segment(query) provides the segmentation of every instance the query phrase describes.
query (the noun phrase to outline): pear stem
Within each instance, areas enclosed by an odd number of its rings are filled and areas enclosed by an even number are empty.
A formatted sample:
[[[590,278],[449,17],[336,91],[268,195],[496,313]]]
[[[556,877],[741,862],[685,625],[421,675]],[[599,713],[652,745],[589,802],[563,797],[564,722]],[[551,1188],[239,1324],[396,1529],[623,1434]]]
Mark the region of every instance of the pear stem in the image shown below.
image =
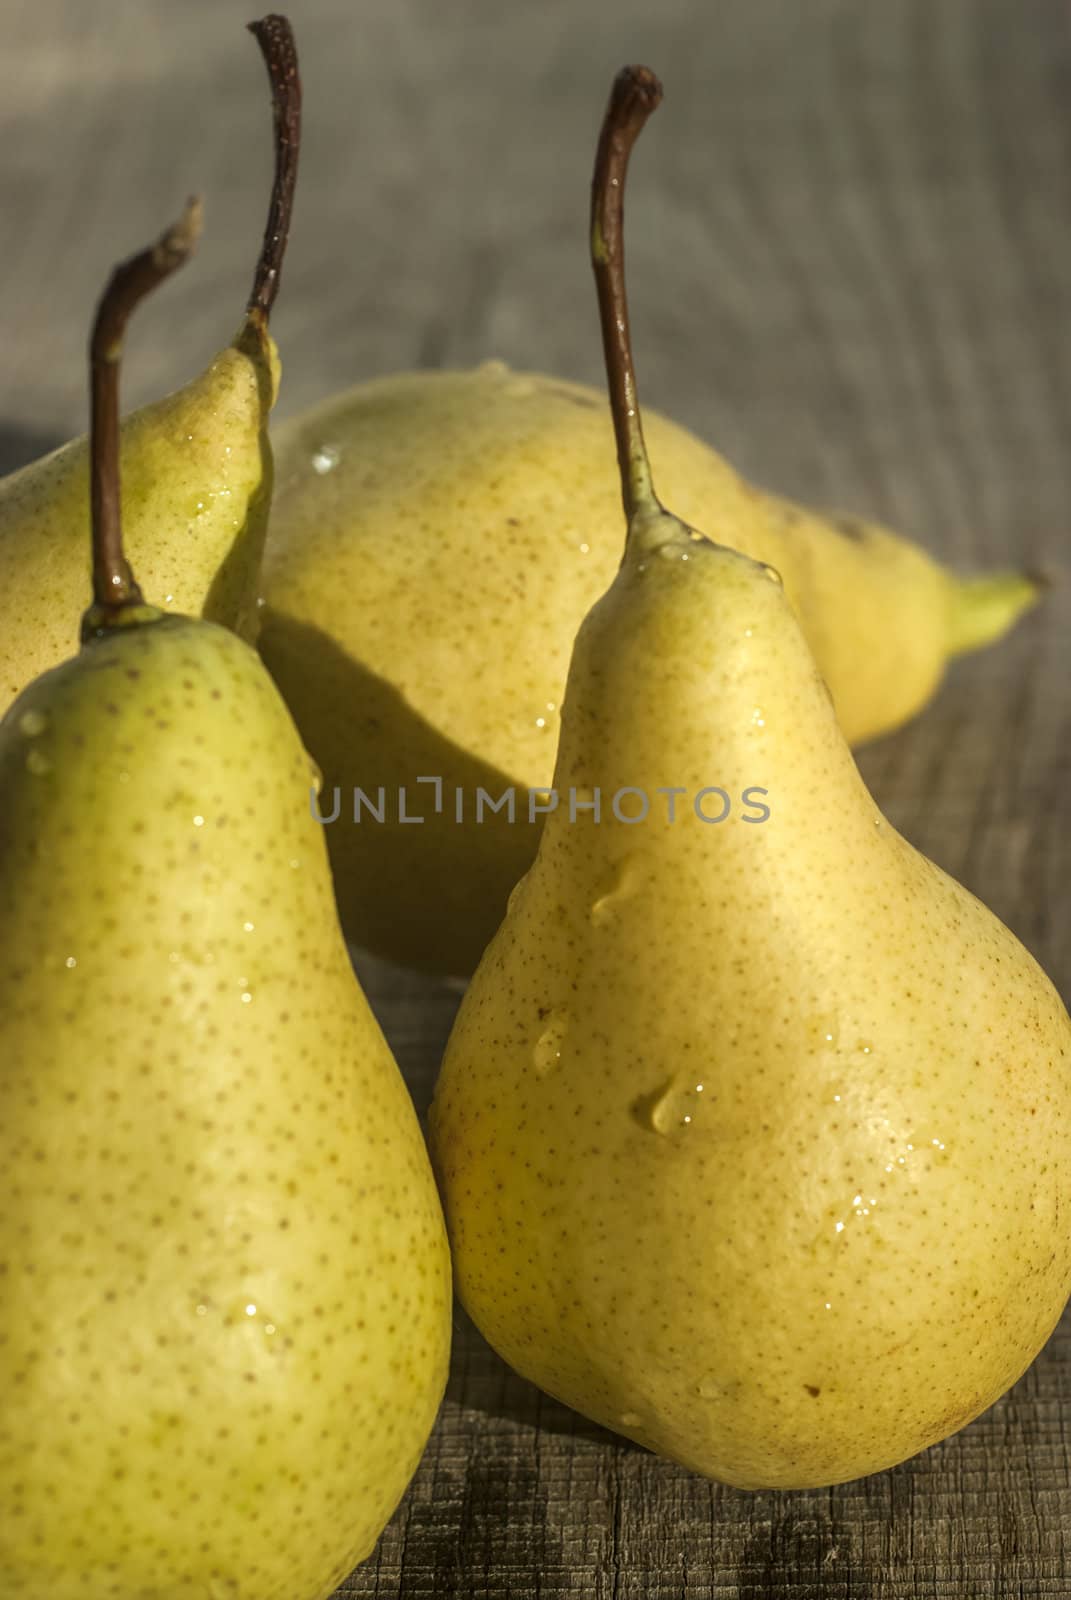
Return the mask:
[[[591,259],[596,282],[605,362],[626,517],[630,525],[636,516],[661,510],[654,490],[641,421],[633,359],[625,281],[623,244],[624,188],[630,154],[637,137],[662,98],[662,86],[650,68],[636,65],[623,67],[614,80],[599,139],[591,190]]]
[[[270,14],[247,25],[256,39],[266,63],[272,93],[275,148],[275,169],[268,217],[261,251],[247,308],[249,315],[266,325],[276,298],[290,228],[300,149],[302,93],[295,39],[289,20],[284,15]]]
[[[120,506],[119,421],[119,373],[124,335],[129,318],[139,303],[189,258],[201,230],[201,202],[191,198],[180,218],[153,245],[116,266],[98,305],[90,341],[90,480],[93,586],[95,626],[105,625],[125,608],[143,604],[142,594],[123,552]]]

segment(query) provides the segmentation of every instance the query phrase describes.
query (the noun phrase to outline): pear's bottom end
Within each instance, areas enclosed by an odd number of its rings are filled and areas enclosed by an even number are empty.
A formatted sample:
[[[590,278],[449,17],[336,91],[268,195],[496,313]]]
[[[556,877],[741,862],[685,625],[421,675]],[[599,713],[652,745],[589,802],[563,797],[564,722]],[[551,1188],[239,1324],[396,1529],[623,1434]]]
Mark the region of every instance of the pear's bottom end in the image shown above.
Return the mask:
[[[809,1387],[808,1407],[815,1415],[786,1423],[780,1403],[776,1411],[737,1420],[726,1427],[695,1427],[696,1418],[674,1405],[661,1409],[649,1399],[634,1401],[635,1410],[618,1403],[626,1393],[613,1381],[603,1390],[602,1403],[591,1403],[567,1383],[556,1384],[550,1375],[514,1359],[495,1346],[514,1369],[562,1404],[615,1435],[708,1481],[747,1493],[814,1490],[855,1482],[894,1469],[955,1435],[985,1413],[1023,1374],[1017,1369],[1004,1372],[998,1380],[970,1397],[947,1395],[944,1406],[919,1404],[920,1397],[904,1394],[898,1430],[887,1413],[884,1426],[873,1422],[863,1437],[851,1438],[859,1396],[852,1397],[848,1411],[834,1401],[834,1410],[823,1417],[821,1391]],[[913,1399],[916,1407],[913,1425],[908,1423]]]

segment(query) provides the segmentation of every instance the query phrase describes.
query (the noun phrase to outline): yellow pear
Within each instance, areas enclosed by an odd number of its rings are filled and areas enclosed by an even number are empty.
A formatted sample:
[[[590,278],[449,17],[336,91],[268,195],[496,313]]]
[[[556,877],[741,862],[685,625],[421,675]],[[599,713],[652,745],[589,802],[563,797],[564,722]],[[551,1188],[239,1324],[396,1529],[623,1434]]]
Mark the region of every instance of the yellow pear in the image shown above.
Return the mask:
[[[255,652],[230,630],[147,606],[123,557],[118,527],[116,365],[123,323],[136,300],[183,260],[190,246],[189,222],[117,272],[96,324],[93,435],[95,604],[84,620],[82,653],[31,683],[0,722],[0,1162],[5,1188],[0,1239],[0,1594],[19,1600],[323,1600],[373,1545],[416,1468],[444,1390],[450,1338],[450,1267],[443,1220],[421,1132],[401,1076],[354,976],[337,918],[322,830],[309,811],[309,761],[285,706]]]
[[[580,628],[569,672],[552,811],[533,864],[470,985],[449,1042],[432,1111],[431,1136],[463,1303],[491,1344],[521,1373],[584,1414],[704,1474],[745,1488],[818,1486],[854,1478],[896,1463],[964,1425],[1013,1383],[1047,1340],[1071,1288],[1071,1022],[1053,986],[1008,929],[887,825],[863,784],[777,572],[701,536],[663,509],[650,486],[631,364],[621,262],[621,195],[630,146],[661,91],[648,70],[634,67],[616,80],[595,170],[593,245],[629,523],[622,569]]]
[[[581,619],[610,582],[620,557],[619,495],[605,401],[586,387],[490,363],[473,371],[407,374],[373,380],[276,430],[276,486],[265,559],[261,651],[324,775],[330,816],[338,788],[340,814],[327,830],[342,919],[349,938],[395,960],[434,970],[469,973],[504,913],[508,893],[534,857],[540,827],[486,811],[476,822],[476,791],[545,789],[552,777],[569,654]],[[891,730],[919,710],[934,692],[950,657],[997,639],[1036,598],[1037,583],[1018,573],[956,578],[916,546],[875,525],[811,511],[755,489],[699,439],[663,417],[649,416],[649,433],[670,505],[694,525],[715,527],[722,542],[778,567],[851,743]],[[353,821],[354,788],[363,788],[383,813],[383,822]]]
[[[246,314],[235,338],[200,375],[178,391],[129,415],[122,426],[121,456],[127,541],[133,563],[164,609],[207,617],[253,641],[257,627],[257,598],[273,472],[267,422],[279,386],[279,357],[268,327],[286,245],[299,148],[300,88],[292,34],[281,18],[270,17],[252,27],[268,64],[275,104],[276,166],[267,229]],[[0,713],[35,676],[67,658],[77,647],[76,619],[83,605],[89,574],[89,440],[83,436],[0,480]]]

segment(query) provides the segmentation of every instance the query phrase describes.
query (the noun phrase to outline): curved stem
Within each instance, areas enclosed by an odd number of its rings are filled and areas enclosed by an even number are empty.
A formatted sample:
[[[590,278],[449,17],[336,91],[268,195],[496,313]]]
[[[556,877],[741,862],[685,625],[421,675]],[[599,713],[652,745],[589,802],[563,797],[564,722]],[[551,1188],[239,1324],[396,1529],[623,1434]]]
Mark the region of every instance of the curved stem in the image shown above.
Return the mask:
[[[597,289],[605,361],[626,516],[630,523],[637,513],[658,510],[643,433],[636,388],[625,283],[623,241],[624,187],[630,153],[639,133],[662,99],[662,86],[653,72],[644,66],[627,66],[616,75],[601,130],[592,181],[591,204],[591,258]]]
[[[267,322],[275,300],[290,228],[301,136],[301,88],[295,39],[289,19],[279,14],[270,14],[248,25],[262,52],[267,68],[272,91],[275,147],[275,168],[268,218],[247,310]]]
[[[119,372],[123,340],[129,317],[140,302],[189,258],[201,230],[201,203],[190,199],[182,215],[154,244],[116,267],[98,305],[90,341],[90,481],[94,607],[103,622],[128,606],[143,604],[141,593],[124,555],[121,530],[119,452]]]

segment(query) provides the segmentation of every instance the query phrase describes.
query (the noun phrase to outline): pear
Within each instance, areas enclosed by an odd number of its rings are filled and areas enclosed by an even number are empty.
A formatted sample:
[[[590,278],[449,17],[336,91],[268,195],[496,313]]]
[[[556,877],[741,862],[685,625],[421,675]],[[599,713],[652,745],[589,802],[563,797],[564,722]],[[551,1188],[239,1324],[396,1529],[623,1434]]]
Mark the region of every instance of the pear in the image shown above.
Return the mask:
[[[299,150],[300,88],[293,36],[286,18],[271,16],[250,25],[265,56],[273,91],[276,164],[267,228],[246,313],[233,342],[197,377],[180,390],[127,416],[122,428],[122,464],[127,540],[133,562],[164,609],[208,618],[253,641],[257,630],[257,597],[274,467],[266,424],[278,390],[281,367],[269,324],[287,240]],[[0,480],[0,713],[35,676],[67,658],[78,645],[74,620],[83,607],[88,577],[88,440],[83,436]]]
[[[261,651],[322,771],[329,797],[338,787],[340,814],[327,830],[342,919],[351,940],[390,958],[430,970],[469,974],[503,916],[508,893],[533,860],[540,827],[487,812],[476,822],[476,791],[545,789],[552,778],[569,655],[579,623],[611,580],[620,558],[619,494],[605,401],[587,387],[490,363],[471,372],[410,373],[369,382],[276,430],[276,488],[265,555]],[[663,417],[650,416],[648,429],[670,503],[695,526],[716,526],[724,543],[777,567],[830,689],[845,736],[856,743],[901,725],[933,695],[950,657],[997,639],[1037,597],[1038,582],[1019,573],[956,578],[916,546],[871,523],[809,511],[756,489],[697,438]],[[363,787],[375,801],[385,790],[384,822],[353,821],[353,791]],[[422,825],[401,821],[400,787]],[[431,786],[416,787],[421,776],[441,779],[441,805]]]
[[[287,710],[254,650],[226,628],[147,606],[123,557],[117,518],[115,368],[123,322],[135,301],[185,258],[191,241],[190,220],[118,272],[101,306],[94,343],[94,608],[85,616],[82,653],[30,684],[0,722],[0,1165],[6,1187],[0,1234],[0,1594],[16,1600],[322,1600],[371,1548],[415,1469],[444,1391],[450,1334],[450,1267],[442,1216],[420,1128],[398,1070],[353,974],[336,915],[322,830],[309,811],[310,764]]]
[[[621,260],[621,196],[630,146],[661,91],[647,68],[619,74],[604,125],[593,197],[593,246],[629,524],[621,571],[581,626],[570,667],[552,811],[534,862],[466,993],[442,1065],[429,1125],[462,1302],[495,1349],[522,1374],[587,1416],[696,1471],[743,1488],[823,1486],[887,1468],[961,1427],[1014,1383],[1048,1338],[1071,1287],[1071,1022],[1053,986],[1007,928],[889,827],[865,788],[777,572],[702,536],[662,508],[650,484],[629,349]]]

